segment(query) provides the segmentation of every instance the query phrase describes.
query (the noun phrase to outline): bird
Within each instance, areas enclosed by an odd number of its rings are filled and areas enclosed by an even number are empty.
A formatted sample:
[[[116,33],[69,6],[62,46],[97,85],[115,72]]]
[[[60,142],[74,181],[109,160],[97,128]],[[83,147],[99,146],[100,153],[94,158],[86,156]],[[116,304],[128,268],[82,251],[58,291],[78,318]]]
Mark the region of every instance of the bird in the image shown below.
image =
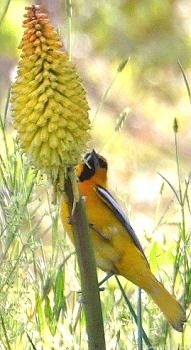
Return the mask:
[[[184,324],[186,321],[186,315],[183,308],[173,295],[171,295],[157,279],[151,271],[150,266],[137,235],[131,225],[128,217],[118,202],[108,188],[107,173],[108,175],[108,164],[106,159],[94,150],[86,154],[83,161],[76,166],[76,172],[79,184],[79,190],[80,194],[84,200],[88,223],[96,262],[96,266],[105,272],[110,276],[114,274],[123,276],[127,279],[150,295],[153,300],[162,312],[167,320],[176,331],[182,332]],[[63,225],[73,243],[72,225],[70,224],[69,211],[66,201],[62,198],[60,212]]]

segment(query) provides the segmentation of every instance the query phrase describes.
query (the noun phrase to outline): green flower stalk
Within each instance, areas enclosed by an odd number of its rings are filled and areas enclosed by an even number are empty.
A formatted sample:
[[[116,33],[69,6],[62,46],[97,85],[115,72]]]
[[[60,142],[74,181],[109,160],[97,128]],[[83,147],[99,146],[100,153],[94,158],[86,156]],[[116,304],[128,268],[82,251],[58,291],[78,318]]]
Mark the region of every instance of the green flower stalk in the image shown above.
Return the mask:
[[[88,115],[89,108],[86,98],[86,94],[81,81],[76,72],[74,65],[70,62],[57,33],[51,25],[46,10],[40,5],[34,5],[26,8],[27,11],[23,25],[25,29],[21,43],[19,47],[22,51],[21,57],[18,66],[18,71],[16,80],[12,85],[11,104],[12,102],[12,114],[14,125],[18,132],[22,149],[27,153],[34,164],[37,168],[42,170],[50,176],[53,181],[61,176],[65,167],[76,165],[80,159],[82,154],[85,150],[89,135],[90,123]]]

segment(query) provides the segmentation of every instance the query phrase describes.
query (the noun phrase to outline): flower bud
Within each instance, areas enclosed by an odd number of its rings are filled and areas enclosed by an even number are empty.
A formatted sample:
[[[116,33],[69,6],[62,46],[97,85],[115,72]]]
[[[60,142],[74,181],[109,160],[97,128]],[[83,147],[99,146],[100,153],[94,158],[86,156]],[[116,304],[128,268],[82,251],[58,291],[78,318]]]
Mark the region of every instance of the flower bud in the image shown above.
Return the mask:
[[[89,136],[90,123],[88,115],[88,105],[85,92],[81,80],[77,74],[74,65],[70,62],[57,33],[51,25],[47,14],[42,5],[34,5],[26,8],[27,11],[23,25],[25,29],[21,43],[19,47],[22,51],[19,63],[16,81],[12,85],[11,96],[12,110],[12,114],[14,125],[18,132],[21,146],[38,169],[41,169],[51,177],[53,181],[62,173],[65,167],[77,164],[86,148],[86,146]]]

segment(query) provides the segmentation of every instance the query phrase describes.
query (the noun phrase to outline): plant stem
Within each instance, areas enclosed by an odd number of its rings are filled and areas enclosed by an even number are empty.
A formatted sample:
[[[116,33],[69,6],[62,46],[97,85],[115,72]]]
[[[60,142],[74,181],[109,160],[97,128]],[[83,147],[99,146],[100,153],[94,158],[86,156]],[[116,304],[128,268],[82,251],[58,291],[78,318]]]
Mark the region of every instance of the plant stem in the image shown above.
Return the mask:
[[[92,120],[92,124],[94,124],[96,118],[103,106],[109,93],[117,78],[119,74],[120,73],[122,72],[128,62],[129,59],[124,59],[126,60],[121,61],[119,65],[115,74],[110,83],[106,89],[102,98],[99,104],[98,105],[93,118]]]
[[[187,243],[186,230],[185,211],[184,204],[184,197],[182,191],[181,180],[181,176],[179,160],[178,147],[177,133],[175,129],[174,138],[175,136],[175,152],[176,160],[177,172],[178,180],[179,196],[179,200],[181,211],[181,216],[180,235],[180,240],[182,240],[183,246],[183,253],[182,251],[183,257],[183,263],[184,271],[183,275],[184,291],[184,308],[186,311],[186,292],[187,284],[188,266],[187,251],[186,247]],[[185,332],[182,333],[182,334],[182,340],[181,345],[183,349],[184,347]],[[174,123],[177,123],[176,119]],[[180,250],[181,246],[179,246]]]
[[[128,307],[133,318],[137,325],[138,325],[138,318],[131,303],[130,302],[125,292],[117,275],[115,275],[115,277],[116,279],[122,294]],[[145,343],[147,346],[148,350],[154,350],[154,349],[142,326],[141,324],[141,331],[143,340],[144,338]]]
[[[69,60],[71,60],[72,52],[72,0],[66,0],[66,9],[68,20],[68,48]]]
[[[0,314],[0,319],[3,332],[4,336],[5,336],[5,340],[7,348],[7,350],[11,350],[10,342],[9,341],[6,328],[3,317],[2,318],[2,314]]]
[[[67,197],[71,218],[77,257],[80,272],[82,293],[83,297],[83,304],[86,320],[86,327],[89,341],[88,346],[88,350],[106,350],[105,344],[104,331],[98,284],[96,271],[96,267],[94,255],[89,233],[89,228],[83,203],[83,199],[79,196],[79,200],[75,203],[75,198],[74,187],[76,191],[76,186],[74,172],[74,168],[70,167],[68,170],[68,175],[65,181],[65,192]]]
[[[184,289],[186,292],[187,280],[187,264],[187,253],[186,244],[187,246],[186,231],[185,213],[184,202],[184,197],[182,192],[181,179],[180,165],[179,162],[178,147],[177,134],[175,131],[175,152],[176,158],[177,174],[178,178],[179,196],[179,201],[181,209],[181,220],[180,231],[183,244],[183,255],[184,275]],[[186,301],[184,297],[184,306],[186,309]]]
[[[8,10],[8,8],[10,4],[11,0],[7,0],[6,5],[5,3],[4,7],[0,20],[0,25],[1,25],[5,17]]]
[[[141,294],[141,288],[138,288],[138,293],[137,310],[137,321],[138,337],[138,350],[142,350],[143,349],[142,334],[142,311]]]

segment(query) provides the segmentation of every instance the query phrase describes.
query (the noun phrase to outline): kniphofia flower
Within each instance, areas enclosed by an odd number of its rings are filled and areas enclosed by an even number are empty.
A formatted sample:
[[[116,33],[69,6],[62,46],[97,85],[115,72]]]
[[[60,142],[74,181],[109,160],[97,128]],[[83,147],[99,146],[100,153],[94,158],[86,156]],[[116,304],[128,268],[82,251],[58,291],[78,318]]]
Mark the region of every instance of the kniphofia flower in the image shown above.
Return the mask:
[[[27,153],[37,168],[43,170],[55,180],[66,166],[75,165],[79,160],[86,147],[87,141],[89,137],[89,130],[90,124],[88,116],[88,106],[84,89],[81,80],[77,74],[74,66],[70,61],[57,33],[51,25],[46,10],[40,5],[34,5],[26,8],[27,11],[23,25],[25,29],[21,43],[19,48],[23,51],[18,66],[18,71],[16,80],[12,86],[12,113],[14,124],[18,132],[22,149]]]

